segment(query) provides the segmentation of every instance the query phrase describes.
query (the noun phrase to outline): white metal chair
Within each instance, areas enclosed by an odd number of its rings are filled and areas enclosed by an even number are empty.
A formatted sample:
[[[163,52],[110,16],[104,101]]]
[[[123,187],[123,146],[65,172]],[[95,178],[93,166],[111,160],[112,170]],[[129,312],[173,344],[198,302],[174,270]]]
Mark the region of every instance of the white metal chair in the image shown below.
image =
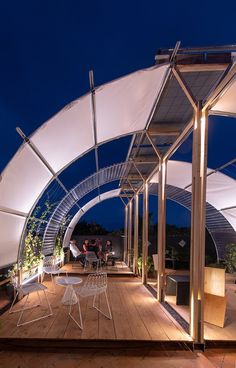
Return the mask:
[[[44,260],[42,272],[42,277],[41,282],[43,283],[44,278],[45,274],[47,274],[51,276],[51,279],[53,287],[54,292],[51,292],[55,294],[56,292],[54,278],[53,276],[57,275],[58,277],[62,270],[56,263],[55,257],[53,256],[46,256]],[[68,276],[67,273],[66,271],[66,276]]]
[[[93,296],[93,304],[92,306],[107,318],[111,320],[112,320],[112,316],[109,302],[107,294],[107,274],[105,273],[95,273],[93,274],[89,274],[85,282],[82,287],[78,288],[74,288],[74,290],[76,294],[78,299],[79,313],[80,320],[78,321],[72,316],[71,311],[72,313],[72,308],[70,309],[70,313],[69,313],[71,317],[78,326],[82,329],[83,329],[83,323],[81,314],[80,309],[80,305],[79,298],[81,297],[83,298]],[[108,313],[105,312],[100,309],[96,304],[96,300],[98,295],[100,295],[104,293],[106,302]]]
[[[93,267],[94,265],[96,266],[96,270],[98,270],[98,267],[101,266],[101,260],[97,257],[95,252],[91,251],[87,251],[86,253],[84,266],[84,270],[86,269],[87,265]]]
[[[53,315],[52,309],[46,293],[47,288],[46,286],[39,283],[26,283],[28,284],[18,286],[15,280],[14,279],[13,283],[15,290],[15,296],[13,301],[9,310],[9,314],[19,312],[21,313],[17,322],[17,327],[31,323],[48,317]],[[49,313],[45,314],[40,317],[29,320],[25,322],[21,322],[23,315],[24,311],[35,308],[41,305],[41,299],[39,293],[40,292],[42,292],[46,301],[48,307]],[[30,294],[34,293],[36,292],[39,300],[39,304],[35,304],[28,307],[26,307],[28,299]],[[22,308],[20,309],[13,310],[13,306],[18,296],[23,297],[27,296],[26,297],[25,301]]]

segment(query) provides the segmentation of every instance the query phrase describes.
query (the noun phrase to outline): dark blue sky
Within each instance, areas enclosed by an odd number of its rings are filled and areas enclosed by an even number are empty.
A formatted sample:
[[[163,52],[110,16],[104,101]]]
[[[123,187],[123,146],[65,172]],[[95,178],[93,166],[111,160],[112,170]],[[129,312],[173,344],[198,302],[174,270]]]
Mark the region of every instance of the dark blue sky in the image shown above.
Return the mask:
[[[98,85],[138,69],[152,65],[157,49],[163,47],[173,47],[177,40],[181,40],[183,46],[218,45],[236,43],[235,16],[236,5],[234,1],[228,1],[220,6],[214,1],[201,2],[177,1],[89,1],[54,0],[42,1],[0,1],[0,45],[1,49],[0,66],[0,122],[1,126],[0,171],[2,170],[20,145],[21,140],[15,130],[15,126],[20,126],[27,135],[31,133],[46,120],[69,102],[83,94],[89,89],[88,71],[93,68],[95,77],[95,84]],[[235,156],[235,141],[236,131],[234,121],[218,118],[210,122],[210,142],[209,165],[215,167]],[[94,209],[87,217],[99,219],[106,225],[111,220],[105,210]],[[175,157],[187,160],[191,152],[188,142]],[[176,208],[171,208],[168,218],[169,222],[176,221]],[[120,223],[118,216],[109,227],[119,227]],[[120,208],[114,200],[114,206],[119,214]],[[177,217],[183,222],[187,215]],[[76,178],[71,175],[71,180],[76,183]]]

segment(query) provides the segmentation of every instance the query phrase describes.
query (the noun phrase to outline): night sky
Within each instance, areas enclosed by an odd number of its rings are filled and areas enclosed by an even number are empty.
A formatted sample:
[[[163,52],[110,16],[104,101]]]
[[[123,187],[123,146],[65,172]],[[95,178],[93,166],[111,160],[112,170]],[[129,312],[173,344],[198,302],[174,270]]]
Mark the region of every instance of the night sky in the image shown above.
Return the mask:
[[[183,1],[170,1],[166,2],[154,1],[88,1],[54,0],[42,1],[0,1],[0,8],[0,122],[1,126],[0,171],[2,171],[22,142],[14,127],[20,126],[27,136],[68,103],[87,92],[89,88],[88,71],[94,69],[95,85],[99,85],[139,69],[153,65],[156,51],[163,47],[173,47],[179,39],[183,47],[232,44],[236,44],[235,15],[236,6],[234,1],[227,1],[226,6],[218,6],[216,1],[199,2]],[[211,118],[209,125],[209,166],[214,168],[236,157],[236,125],[234,119],[218,118]],[[121,227],[123,222],[123,209],[120,200],[116,199],[104,203],[91,210],[84,218],[89,221],[96,220],[110,229]],[[95,170],[92,153],[76,166],[64,174],[64,182],[69,188]],[[118,162],[125,158],[126,153],[122,147],[128,147],[129,139],[126,139],[125,144],[117,142],[113,149],[110,145],[100,149],[101,166],[111,165],[111,161]],[[189,214],[175,205],[168,203],[167,214],[167,222],[182,225],[189,224]],[[190,139],[179,149],[174,158],[187,161],[191,161],[191,141]],[[156,197],[150,201],[150,210],[156,214]]]

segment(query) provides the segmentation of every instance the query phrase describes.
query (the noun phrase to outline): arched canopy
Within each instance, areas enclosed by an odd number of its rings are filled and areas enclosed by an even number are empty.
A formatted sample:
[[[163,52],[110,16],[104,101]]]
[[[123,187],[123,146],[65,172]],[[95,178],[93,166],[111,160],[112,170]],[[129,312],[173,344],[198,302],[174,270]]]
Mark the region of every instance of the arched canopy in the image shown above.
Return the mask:
[[[1,175],[0,190],[0,219],[1,227],[0,250],[0,266],[6,265],[16,261],[20,242],[27,219],[38,199],[45,189],[67,166],[93,148],[106,142],[128,134],[134,135],[134,142],[141,137],[141,143],[147,129],[150,134],[156,136],[152,143],[158,149],[160,154],[164,154],[168,148],[176,142],[185,130],[193,116],[193,110],[190,96],[187,92],[189,88],[197,100],[204,101],[212,114],[235,115],[235,108],[234,104],[236,68],[231,54],[227,55],[226,61],[211,55],[210,59],[204,66],[205,54],[199,65],[195,55],[183,60],[183,56],[179,55],[175,64],[168,63],[141,70],[97,88],[93,92],[82,97],[68,105],[56,115],[50,119],[26,140],[9,163]],[[208,195],[208,199],[227,217],[231,224],[235,227],[235,209],[228,206],[232,203],[230,199],[235,193],[232,182],[228,180],[225,188],[231,193],[225,202],[220,201],[216,193],[223,188],[226,179],[216,173],[208,177],[209,181],[213,180],[215,184],[210,185],[212,191]],[[145,140],[143,147],[144,154],[147,145]],[[153,161],[154,166],[158,163]]]
[[[206,216],[206,225],[215,243],[217,253],[219,258],[223,258],[226,243],[236,239],[236,225],[228,215],[227,210],[221,210],[222,206],[235,205],[236,191],[235,180],[220,172],[216,172],[212,169],[208,169]],[[104,184],[122,178],[126,169],[130,166],[130,163],[124,162],[103,169],[89,177],[77,185],[61,201],[55,209],[49,221],[44,234],[44,252],[52,253],[60,225],[73,206],[85,195],[97,187],[97,183]],[[166,192],[167,198],[176,202],[191,211],[191,182],[192,164],[185,162],[169,160],[168,164],[167,177],[167,187]],[[84,206],[78,210],[69,225],[70,230],[67,234],[66,241],[68,241],[68,236],[72,234],[74,226],[83,214],[83,211],[88,209],[99,202],[99,197],[96,196]],[[157,194],[157,186],[153,185],[158,182],[158,174],[151,179],[151,187],[150,194]],[[121,187],[108,193],[101,194],[101,199],[111,196],[119,195]],[[224,192],[226,187],[228,195]],[[223,235],[225,242],[221,241]]]
[[[97,117],[96,126],[93,125],[91,95],[89,94],[71,103],[39,128],[30,138],[30,145],[26,141],[20,148],[2,173],[0,185],[0,219],[1,227],[0,252],[0,266],[6,265],[16,261],[21,237],[27,217],[43,190],[54,177],[74,160],[94,147],[96,139],[96,144],[117,138],[121,136],[141,131],[145,128],[151,111],[162,86],[163,80],[170,65],[163,65],[141,70],[96,88],[96,111]]]

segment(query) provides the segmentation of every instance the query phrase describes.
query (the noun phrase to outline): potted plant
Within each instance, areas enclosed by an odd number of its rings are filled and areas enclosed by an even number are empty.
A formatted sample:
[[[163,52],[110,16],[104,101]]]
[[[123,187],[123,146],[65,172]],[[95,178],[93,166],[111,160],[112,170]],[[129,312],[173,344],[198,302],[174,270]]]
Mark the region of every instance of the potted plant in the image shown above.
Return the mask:
[[[142,256],[138,257],[137,263],[138,269],[138,273],[141,277],[142,273],[142,257],[140,257]]]

